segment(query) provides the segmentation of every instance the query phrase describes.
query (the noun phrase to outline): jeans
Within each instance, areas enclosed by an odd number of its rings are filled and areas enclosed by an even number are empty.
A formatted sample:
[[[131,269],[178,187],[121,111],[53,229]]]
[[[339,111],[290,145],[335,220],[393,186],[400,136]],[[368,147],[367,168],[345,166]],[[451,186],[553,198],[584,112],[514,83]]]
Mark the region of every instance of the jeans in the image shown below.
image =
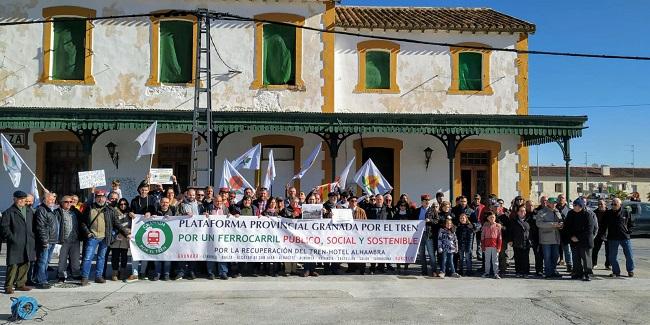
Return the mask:
[[[304,263],[303,266],[303,272],[305,273],[310,272],[310,273],[314,272],[316,267],[316,263]]]
[[[573,265],[573,256],[571,250],[571,246],[568,244],[562,244],[562,249],[564,257],[565,264],[569,267],[572,267]]]
[[[36,267],[36,272],[35,277],[36,279],[32,281],[37,284],[48,284],[48,276],[47,269],[51,259],[55,244],[48,244],[44,247],[39,247],[38,257]]]
[[[426,253],[428,253],[430,261],[430,266],[432,270],[431,273],[437,273],[437,267],[436,252],[434,249],[434,240],[428,237],[425,241],[421,241],[420,248],[421,269],[423,275],[428,275],[426,259]]]
[[[477,233],[476,231],[475,239],[476,251],[476,256],[478,260],[482,259],[482,255],[481,244],[481,232],[480,229]]]
[[[207,261],[206,264],[207,271],[208,275],[213,275],[213,272],[215,264],[217,264],[218,272],[219,276],[228,274],[228,264],[225,262],[217,262]]]
[[[626,270],[628,273],[634,271],[633,253],[632,251],[631,242],[629,239],[623,240],[612,240],[608,240],[610,258],[610,262],[612,269],[612,273],[616,275],[620,275],[620,268],[619,264],[617,260],[618,252],[618,247],[621,246],[626,260]]]
[[[442,258],[441,269],[441,274],[448,274],[446,273],[452,274],[456,273],[454,266],[453,260],[454,256],[454,253],[443,253],[441,254]]]
[[[557,273],[556,269],[557,263],[559,256],[559,244],[542,244],[544,263],[544,276],[552,276]]]
[[[82,278],[88,279],[91,270],[92,262],[94,260],[95,252],[97,250],[97,261],[96,265],[95,278],[101,278],[103,274],[104,262],[105,256],[108,249],[108,245],[104,242],[104,238],[93,238],[95,237],[86,239],[86,244],[84,254],[84,259],[81,274]]]
[[[471,246],[467,246],[469,247],[461,247],[459,250],[459,268],[461,272],[471,272],[472,270],[472,250]]]

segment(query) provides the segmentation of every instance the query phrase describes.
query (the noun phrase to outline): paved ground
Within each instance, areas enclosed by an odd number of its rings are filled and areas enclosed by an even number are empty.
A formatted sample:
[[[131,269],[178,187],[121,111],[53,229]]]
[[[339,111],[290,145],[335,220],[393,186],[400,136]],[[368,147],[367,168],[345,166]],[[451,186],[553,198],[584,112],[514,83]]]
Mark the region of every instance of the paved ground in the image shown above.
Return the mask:
[[[281,278],[264,277],[231,279],[227,281],[198,279],[193,281],[158,282],[142,281],[128,284],[117,282],[81,287],[54,288],[49,290],[35,290],[29,293],[49,309],[43,320],[49,324],[181,324],[189,323],[288,324],[378,324],[386,323],[413,324],[447,323],[458,324],[515,324],[610,324],[619,323],[650,324],[650,239],[634,239],[633,244],[637,269],[635,278],[610,279],[605,276],[610,272],[600,268],[596,270],[596,279],[588,283],[579,281],[505,278],[500,280],[476,278],[448,279],[433,279],[419,276],[369,275],[324,276],[305,279],[297,277]],[[8,319],[10,298],[5,294],[0,300],[0,320]]]

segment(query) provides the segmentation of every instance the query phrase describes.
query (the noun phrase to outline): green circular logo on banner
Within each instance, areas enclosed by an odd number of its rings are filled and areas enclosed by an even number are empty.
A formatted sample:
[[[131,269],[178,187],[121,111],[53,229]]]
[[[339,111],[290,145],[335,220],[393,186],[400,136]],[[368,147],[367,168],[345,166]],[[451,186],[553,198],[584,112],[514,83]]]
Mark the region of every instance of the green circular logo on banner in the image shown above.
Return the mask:
[[[161,254],[170,248],[173,240],[173,232],[166,222],[160,221],[148,221],[141,226],[135,236],[135,242],[139,249],[145,253],[151,255],[156,255]]]

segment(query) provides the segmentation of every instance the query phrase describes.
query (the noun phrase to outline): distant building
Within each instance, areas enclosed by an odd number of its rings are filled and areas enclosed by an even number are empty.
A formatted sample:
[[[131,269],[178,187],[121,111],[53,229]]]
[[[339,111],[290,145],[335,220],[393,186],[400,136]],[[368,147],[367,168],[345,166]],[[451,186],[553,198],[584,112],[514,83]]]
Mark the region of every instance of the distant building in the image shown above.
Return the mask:
[[[647,195],[650,191],[650,168],[625,168],[611,167],[604,165],[599,167],[570,167],[571,175],[569,193],[569,198],[574,198],[579,195],[595,193],[606,193],[619,190],[627,192],[629,194],[633,192],[639,192],[642,200],[647,200]],[[565,167],[543,166],[539,166],[539,183],[537,178],[538,172],[538,167],[531,166],[531,197],[537,199],[541,195],[557,196],[558,194],[567,192],[565,181]]]

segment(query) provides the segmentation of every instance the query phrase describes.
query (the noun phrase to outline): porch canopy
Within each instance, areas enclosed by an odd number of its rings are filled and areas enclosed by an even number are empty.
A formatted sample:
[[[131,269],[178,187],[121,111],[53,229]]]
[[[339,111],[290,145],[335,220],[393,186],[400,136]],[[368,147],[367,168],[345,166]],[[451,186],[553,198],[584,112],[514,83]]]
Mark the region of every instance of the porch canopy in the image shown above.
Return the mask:
[[[587,120],[587,116],[509,115],[441,114],[348,113],[225,111],[214,111],[213,115],[214,127],[213,142],[215,146],[213,153],[217,154],[219,144],[230,134],[245,131],[310,133],[320,136],[327,144],[332,162],[332,182],[336,173],[336,160],[340,146],[349,135],[368,133],[396,133],[427,134],[439,139],[446,148],[449,165],[450,198],[454,197],[453,189],[454,159],[458,145],[467,137],[481,135],[520,135],[525,146],[554,142],[558,143],[562,149],[567,168],[566,173],[567,189],[569,184],[570,139],[581,136]],[[182,132],[192,132],[192,110],[155,110],[100,108],[78,108],[2,107],[0,111],[0,129],[10,128],[65,129],[77,135],[88,155],[96,138],[103,132],[120,129],[146,129],[153,121],[157,121],[160,130]]]

